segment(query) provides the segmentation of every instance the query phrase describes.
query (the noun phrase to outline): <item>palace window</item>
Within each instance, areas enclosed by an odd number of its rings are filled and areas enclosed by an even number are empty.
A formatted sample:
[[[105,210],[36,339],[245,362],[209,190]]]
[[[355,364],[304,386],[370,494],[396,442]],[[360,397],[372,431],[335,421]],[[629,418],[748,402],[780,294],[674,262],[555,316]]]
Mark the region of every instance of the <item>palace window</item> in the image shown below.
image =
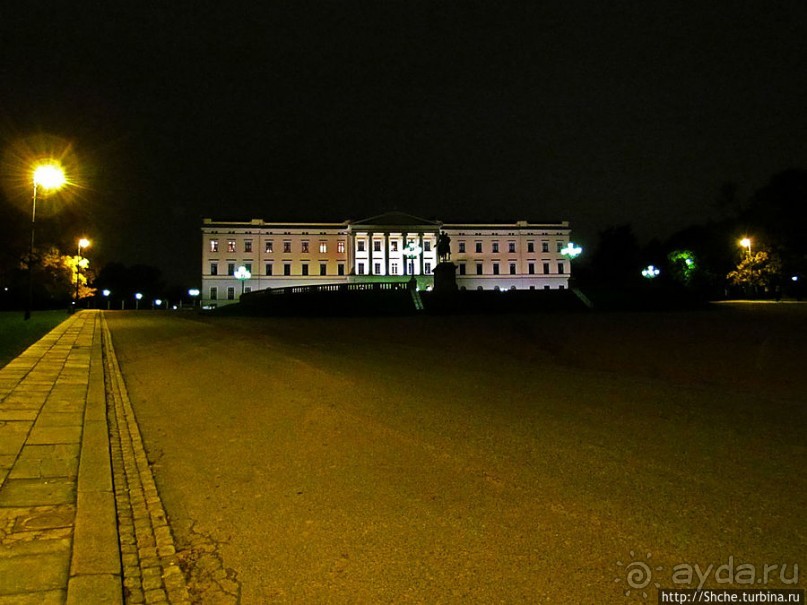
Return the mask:
[[[209,248],[210,252],[218,252],[219,250],[219,243],[218,239],[211,239],[209,242]]]
[[[363,262],[362,264],[361,262],[357,264],[357,274],[360,275],[364,275],[365,271],[365,267]]]
[[[337,242],[337,253],[341,254],[345,253],[345,241],[341,240]]]
[[[565,272],[564,269],[564,263],[560,262],[559,262],[557,266],[559,275],[560,274],[562,274]]]
[[[543,273],[545,274],[549,274],[550,272],[550,263],[546,262],[544,262],[543,265]]]
[[[542,252],[549,252],[549,242],[545,241],[543,241],[542,244]]]
[[[424,240],[424,251],[426,252],[430,252],[431,250],[431,242],[430,240],[426,240],[425,242]]]
[[[364,252],[365,250],[365,241],[363,240],[358,240],[357,243],[357,251],[360,252]]]
[[[345,264],[340,262],[337,266],[337,273],[340,277],[345,275]]]
[[[492,252],[494,253],[498,253],[499,251],[499,243],[498,241],[494,241],[492,244]]]
[[[498,262],[494,262],[492,266],[494,275],[499,275],[499,264]]]
[[[516,263],[509,263],[509,271],[510,275],[516,275]]]
[[[303,263],[301,266],[301,273],[304,277],[309,275],[309,267],[307,263]]]
[[[482,253],[482,243],[481,241],[477,241],[476,243],[475,241],[475,252],[478,253]]]
[[[245,286],[244,291],[244,293],[250,293],[252,290],[251,286]]]
[[[459,275],[466,275],[466,267],[465,263],[459,263],[458,268],[459,266]]]
[[[390,242],[391,250],[393,252],[397,252],[398,250],[398,241],[396,240],[394,240]]]
[[[508,242],[508,249],[510,253],[515,253],[516,251],[516,243],[511,241],[512,242]]]
[[[563,249],[564,245],[564,242],[562,241],[557,241],[556,244],[556,251],[559,253],[561,253]]]
[[[301,252],[304,253],[309,253],[309,242],[307,241],[302,241],[301,244]]]
[[[327,243],[323,241],[319,243],[319,252],[325,254],[323,253],[327,253]]]
[[[252,240],[245,240],[244,243],[244,252],[246,253],[250,253],[253,251],[252,244],[253,244]]]
[[[267,240],[269,241],[265,241],[265,252],[268,253],[273,253],[273,241],[271,240]]]
[[[425,262],[424,265],[424,273],[427,274],[431,274],[431,263],[429,262]]]
[[[483,264],[481,263],[476,263],[476,274],[478,275],[482,275],[483,273]]]
[[[217,300],[218,296],[218,288],[217,286],[214,286],[210,287],[210,299],[213,300]]]
[[[284,276],[290,276],[291,274],[291,263],[284,263],[283,267],[284,271]]]
[[[273,274],[273,267],[272,263],[266,263],[265,266],[265,275],[268,276],[272,276]]]
[[[320,263],[319,267],[320,269],[320,273],[319,271],[320,276],[325,276],[327,272],[327,264],[325,263]]]
[[[235,263],[228,263],[227,267],[227,275],[229,276],[233,276],[235,272]]]
[[[233,286],[229,286],[228,288],[227,286],[227,300],[235,300],[235,289]]]
[[[233,239],[228,239],[227,242],[227,251],[230,252],[236,252],[236,241]]]
[[[381,275],[381,264],[377,262],[375,262],[373,266],[373,273],[377,275]]]
[[[373,250],[376,252],[381,252],[381,248],[382,242],[379,240],[374,240],[373,243]]]
[[[399,273],[398,263],[396,262],[392,262],[391,265],[391,274],[394,275],[398,275]]]
[[[214,262],[210,263],[210,275],[214,276],[219,274],[218,273],[218,264],[217,262]]]
[[[289,240],[284,240],[283,245],[283,253],[291,253],[291,241]]]
[[[532,275],[535,274],[535,263],[531,262],[529,263],[528,264],[528,274]]]
[[[530,253],[534,253],[535,251],[535,246],[533,241],[529,241],[527,244],[527,252]]]
[[[458,244],[458,252],[461,253],[465,253],[466,251],[465,243],[464,241],[460,241]]]

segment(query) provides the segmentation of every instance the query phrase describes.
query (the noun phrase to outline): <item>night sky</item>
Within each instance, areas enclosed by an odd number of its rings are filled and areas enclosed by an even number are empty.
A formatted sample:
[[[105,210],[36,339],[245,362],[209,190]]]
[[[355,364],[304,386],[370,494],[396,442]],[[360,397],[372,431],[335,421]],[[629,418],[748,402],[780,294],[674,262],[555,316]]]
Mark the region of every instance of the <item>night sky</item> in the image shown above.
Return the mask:
[[[600,229],[630,221],[641,239],[667,236],[682,227],[720,217],[714,203],[723,182],[735,182],[745,198],[780,170],[807,166],[807,1],[741,1],[461,2],[438,0],[199,2],[10,1],[0,5],[0,144],[5,148],[33,147],[44,136],[71,144],[77,168],[71,202],[78,209],[75,230],[94,239],[95,262],[147,263],[159,266],[170,282],[198,283],[201,217],[280,220],[336,220],[363,218],[394,209],[437,220],[570,220],[576,240],[592,246]],[[3,194],[25,210],[31,192],[16,192],[9,164],[4,162]]]

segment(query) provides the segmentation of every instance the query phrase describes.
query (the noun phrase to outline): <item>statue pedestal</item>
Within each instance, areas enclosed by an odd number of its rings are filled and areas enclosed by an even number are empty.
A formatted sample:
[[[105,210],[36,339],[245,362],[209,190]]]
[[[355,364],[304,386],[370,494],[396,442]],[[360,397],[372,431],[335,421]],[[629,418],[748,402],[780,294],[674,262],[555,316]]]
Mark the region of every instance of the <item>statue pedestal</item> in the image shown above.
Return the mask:
[[[456,281],[456,271],[457,267],[453,262],[439,262],[434,268],[433,271],[434,284],[433,291],[438,293],[443,292],[456,292],[458,289]]]

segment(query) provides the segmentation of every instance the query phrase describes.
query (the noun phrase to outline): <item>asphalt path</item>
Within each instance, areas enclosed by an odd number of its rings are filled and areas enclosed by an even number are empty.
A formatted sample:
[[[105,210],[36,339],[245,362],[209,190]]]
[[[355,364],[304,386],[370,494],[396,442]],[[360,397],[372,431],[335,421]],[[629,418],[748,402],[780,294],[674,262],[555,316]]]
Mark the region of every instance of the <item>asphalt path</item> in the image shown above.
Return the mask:
[[[106,316],[161,495],[186,563],[196,599],[204,603],[608,603],[656,602],[656,586],[679,588],[711,586],[759,587],[805,586],[794,565],[804,568],[806,546],[807,305],[723,305],[711,311],[661,314],[553,314],[524,317],[431,317],[352,319],[209,318],[187,313],[108,312]]]

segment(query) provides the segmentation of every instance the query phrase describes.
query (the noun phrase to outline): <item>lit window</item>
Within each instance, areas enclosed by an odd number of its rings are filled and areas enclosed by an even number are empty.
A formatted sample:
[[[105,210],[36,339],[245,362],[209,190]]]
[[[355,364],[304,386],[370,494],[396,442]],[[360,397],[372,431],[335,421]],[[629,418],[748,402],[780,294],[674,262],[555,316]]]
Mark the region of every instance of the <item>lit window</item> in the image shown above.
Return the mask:
[[[210,275],[214,275],[212,276],[218,275],[218,263],[215,262],[210,264]]]
[[[283,243],[283,252],[286,253],[291,253],[291,241],[287,240],[286,239]]]
[[[218,239],[211,239],[209,243],[209,248],[210,252],[218,252],[219,248],[219,244]]]
[[[273,253],[273,241],[270,240],[265,242],[265,252],[268,253]]]
[[[516,243],[514,242],[509,242],[508,245],[508,249],[510,253],[515,253],[516,251]]]
[[[309,242],[307,241],[302,241],[301,244],[301,252],[304,253],[309,253]]]
[[[319,252],[322,253],[327,253],[327,243],[325,242],[320,242],[319,247]]]
[[[218,287],[214,286],[210,288],[210,299],[213,300],[217,300],[218,296]]]
[[[431,272],[431,263],[429,262],[425,262],[424,265],[424,273],[426,274],[430,274]]]
[[[337,253],[341,254],[345,253],[345,242],[341,240],[337,242]]]
[[[398,251],[398,241],[396,240],[390,242],[391,247],[391,251],[396,252]]]
[[[230,252],[236,252],[236,241],[233,239],[228,239],[227,242],[227,251]]]
[[[244,243],[244,252],[249,253],[253,252],[252,245],[252,240],[246,240]]]

